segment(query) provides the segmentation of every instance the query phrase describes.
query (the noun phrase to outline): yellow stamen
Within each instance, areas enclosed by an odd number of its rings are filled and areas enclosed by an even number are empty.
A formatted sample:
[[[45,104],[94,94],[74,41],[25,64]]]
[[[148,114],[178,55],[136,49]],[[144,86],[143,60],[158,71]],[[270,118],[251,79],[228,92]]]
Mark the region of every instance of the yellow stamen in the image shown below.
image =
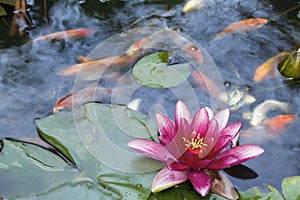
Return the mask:
[[[203,143],[204,138],[200,138],[200,134],[198,134],[196,138],[192,138],[192,140],[191,141],[186,139],[185,137],[181,137],[183,138],[183,142],[185,143],[185,147],[186,146],[192,150],[199,149],[203,146],[208,146],[207,144]],[[196,133],[195,129],[191,134],[196,134]]]

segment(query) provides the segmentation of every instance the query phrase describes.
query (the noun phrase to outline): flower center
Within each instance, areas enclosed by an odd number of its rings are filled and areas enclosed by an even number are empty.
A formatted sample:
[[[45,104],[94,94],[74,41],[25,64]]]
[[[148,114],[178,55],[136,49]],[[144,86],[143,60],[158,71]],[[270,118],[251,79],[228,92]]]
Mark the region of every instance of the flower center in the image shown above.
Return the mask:
[[[190,149],[194,151],[194,150],[198,150],[203,146],[208,146],[207,144],[203,143],[204,138],[202,138],[199,136],[201,135],[196,133],[195,129],[191,134],[193,135],[194,133],[195,135],[198,134],[197,135],[194,139],[193,137],[191,141],[187,139],[184,137],[182,137],[183,141],[185,145],[186,146]]]

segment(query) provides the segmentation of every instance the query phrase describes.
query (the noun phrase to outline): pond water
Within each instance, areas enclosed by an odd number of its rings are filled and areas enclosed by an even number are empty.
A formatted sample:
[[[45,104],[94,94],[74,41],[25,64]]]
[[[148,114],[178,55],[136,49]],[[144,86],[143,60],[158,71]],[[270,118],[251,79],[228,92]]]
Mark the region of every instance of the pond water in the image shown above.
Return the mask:
[[[47,1],[47,21],[44,12],[42,1],[27,1],[32,5],[32,9],[29,13],[34,25],[33,30],[27,30],[25,35],[12,37],[7,36],[8,26],[2,21],[0,27],[1,31],[0,46],[0,138],[8,137],[18,139],[25,139],[37,137],[33,119],[47,116],[58,99],[73,91],[74,77],[62,77],[57,74],[60,70],[77,63],[76,58],[80,55],[86,56],[102,41],[116,34],[131,28],[148,27],[172,28],[193,39],[205,49],[215,62],[221,74],[223,81],[233,88],[240,87],[246,87],[251,88],[250,93],[257,99],[253,104],[245,105],[240,109],[231,113],[230,123],[241,121],[245,122],[243,130],[250,128],[249,121],[241,117],[243,112],[252,111],[255,106],[269,99],[285,102],[289,104],[292,113],[299,117],[300,113],[300,97],[298,85],[287,85],[281,77],[257,83],[253,81],[254,71],[260,64],[281,51],[291,51],[300,47],[300,28],[299,9],[288,9],[298,6],[297,1],[260,1],[254,0],[244,1],[236,0],[228,1],[208,0],[206,7],[186,14],[180,13],[185,1],[181,0],[172,1],[164,0],[158,0],[106,1],[89,0],[85,1],[59,1],[55,4]],[[268,183],[279,189],[283,177],[300,174],[300,139],[298,131],[299,120],[297,120],[277,136],[261,136],[262,133],[254,133],[249,137],[241,137],[240,143],[255,143],[264,147],[265,153],[260,157],[246,164],[260,175],[257,179],[250,180],[240,180],[232,177],[233,184],[243,190],[255,185],[263,187]],[[143,99],[139,110],[148,114],[152,105],[158,103],[163,105],[166,112],[172,115],[177,97],[168,89],[159,90],[141,89],[132,94],[131,99],[139,98]],[[257,30],[242,34],[235,34],[216,40],[212,40],[212,36],[233,22],[256,17],[269,19],[266,25]],[[96,32],[90,35],[76,40],[72,39],[67,39],[63,41],[44,41],[32,43],[30,39],[63,30],[80,28],[82,27],[96,28]],[[202,92],[198,97],[202,105],[209,106],[210,98]],[[187,100],[191,97],[183,92]],[[97,101],[108,101],[104,97]]]

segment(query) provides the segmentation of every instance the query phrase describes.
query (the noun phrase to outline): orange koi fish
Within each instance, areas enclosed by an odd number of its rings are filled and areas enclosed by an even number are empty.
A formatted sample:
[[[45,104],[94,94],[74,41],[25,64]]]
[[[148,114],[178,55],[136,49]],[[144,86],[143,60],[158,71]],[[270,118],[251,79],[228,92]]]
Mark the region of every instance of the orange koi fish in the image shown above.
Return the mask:
[[[263,18],[252,18],[248,19],[240,21],[233,23],[224,29],[219,33],[214,36],[214,39],[222,38],[223,37],[233,33],[241,33],[246,32],[251,30],[255,30],[261,27],[267,23],[268,21],[267,19]]]
[[[199,72],[195,70],[194,69],[191,73],[191,74],[193,78],[206,92],[211,94],[212,96],[216,97],[220,98],[219,97],[222,92],[220,88],[208,77],[202,73]]]
[[[129,55],[135,54],[138,52],[141,54],[145,54],[148,48],[149,49],[154,48],[159,49],[159,48],[163,49],[164,42],[169,41],[179,47],[181,47],[181,50],[185,53],[192,58],[194,58],[197,62],[202,63],[204,63],[204,60],[203,55],[200,49],[195,45],[188,40],[177,33],[173,32],[169,32],[167,29],[165,30],[155,32],[151,35],[142,39],[136,41],[126,50],[126,54]]]
[[[94,84],[92,84],[86,88],[82,90],[76,91],[68,94],[57,101],[53,107],[52,110],[53,113],[56,113],[67,107],[71,107],[72,106],[77,107],[81,105],[86,102],[91,101],[95,101],[96,98],[100,96],[104,96],[112,93],[113,91],[113,89],[101,87],[98,87]]]
[[[264,120],[262,124],[263,126],[267,126],[268,130],[268,131],[270,134],[274,134],[278,133],[282,131],[290,124],[296,120],[298,118],[295,115],[291,114],[285,114],[281,115],[278,115],[268,119]]]
[[[143,38],[145,39],[141,39],[136,41],[131,45],[127,48],[126,53],[126,55],[132,55],[136,54],[136,52],[144,50],[143,49],[143,48],[148,41],[148,38]]]
[[[66,68],[58,72],[59,75],[64,76],[68,76],[78,74],[79,77],[86,80],[95,80],[99,79],[101,74],[106,70],[108,70],[105,72],[112,72],[115,68],[119,68],[120,69],[129,65],[133,62],[136,61],[138,54],[130,56],[125,54],[126,55],[114,56],[113,56],[102,58],[98,60],[94,60],[73,65]]]
[[[269,78],[274,78],[277,76],[275,70],[278,64],[288,55],[289,55],[289,52],[282,52],[272,57],[266,61],[258,67],[257,68],[254,75],[253,79],[256,83],[260,82]]]
[[[33,42],[36,42],[44,40],[61,40],[69,38],[77,38],[85,36],[93,33],[97,30],[89,28],[88,28],[78,28],[80,29],[75,29],[62,31],[46,35],[38,37],[38,38],[33,39]]]
[[[83,56],[79,56],[76,58],[79,63],[84,63],[92,61],[94,61],[94,59],[87,57]]]

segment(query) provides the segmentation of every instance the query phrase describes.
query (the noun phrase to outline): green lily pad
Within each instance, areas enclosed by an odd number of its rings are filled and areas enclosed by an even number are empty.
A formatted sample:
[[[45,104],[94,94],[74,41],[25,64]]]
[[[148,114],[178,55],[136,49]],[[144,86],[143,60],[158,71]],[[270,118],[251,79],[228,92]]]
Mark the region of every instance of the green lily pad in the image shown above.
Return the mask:
[[[157,52],[144,57],[135,64],[132,70],[132,74],[137,82],[147,87],[154,88],[167,88],[174,87],[184,82],[189,76],[191,72],[191,67],[189,63],[167,65],[170,60],[176,55],[169,52]]]
[[[278,64],[278,69],[281,75],[285,77],[286,78],[293,78],[297,79],[300,78],[300,49],[294,51],[289,55],[282,61]]]
[[[260,191],[257,187],[253,187],[244,192],[239,192],[239,199],[242,200],[256,200],[269,199],[284,200],[283,198],[277,189],[270,185],[267,186],[267,188],[269,189],[264,192]]]
[[[48,189],[49,189],[55,185],[59,185],[72,180],[71,178],[77,175],[79,171],[70,166],[61,158],[49,151],[40,147],[34,145],[6,139],[2,139],[2,147],[0,158],[0,193],[2,197],[15,197],[24,195],[28,195],[32,193],[39,193]]]
[[[151,193],[151,195],[148,200],[183,200],[181,199],[188,200],[226,200],[226,198],[220,196],[215,194],[210,193],[205,197],[200,196],[193,188],[193,187],[189,182],[185,182],[185,183],[179,185],[160,192],[158,193]]]
[[[0,157],[0,193],[3,198],[29,198],[56,199],[64,199],[66,194],[77,199],[87,199],[84,197],[90,197],[94,199],[147,199],[150,194],[150,187],[155,175],[157,171],[141,173],[131,173],[122,171],[109,167],[96,158],[86,147],[82,142],[78,132],[86,133],[88,135],[92,128],[90,127],[95,119],[91,118],[91,110],[97,117],[98,122],[104,129],[116,131],[112,134],[119,134],[123,141],[132,139],[132,136],[124,134],[122,130],[118,128],[117,123],[109,122],[107,118],[103,117],[108,111],[117,110],[121,112],[120,116],[127,116],[127,124],[143,123],[138,130],[140,135],[145,134],[145,137],[149,137],[149,131],[155,131],[148,126],[147,118],[141,113],[129,110],[126,106],[111,106],[102,104],[90,103],[83,106],[82,115],[77,119],[73,119],[73,112],[63,112],[40,119],[36,120],[36,124],[40,134],[46,141],[56,147],[64,157],[71,161],[71,165],[67,163],[64,159],[49,151],[41,147],[31,144],[5,139],[2,140],[3,146]],[[152,162],[158,164],[155,160],[150,159],[145,161],[146,165]],[[136,170],[136,165],[132,164],[131,170]],[[97,135],[92,139],[97,141]],[[138,167],[144,167],[140,163]],[[77,122],[81,126],[76,126]]]
[[[84,183],[81,184],[73,185],[66,184],[52,191],[36,196],[31,196],[30,199],[32,200],[37,199],[41,200],[45,200],[62,199],[62,198],[67,199],[99,199],[101,195],[101,199],[107,200],[112,199],[112,196],[108,195],[109,193],[106,191],[98,187],[95,187],[94,184]],[[104,194],[102,197],[102,193],[107,193],[106,197]],[[27,198],[18,198],[21,199],[29,199]]]
[[[300,200],[300,188],[299,190],[300,182],[300,176],[295,176],[291,177],[288,177],[283,179],[282,186],[282,190],[284,198],[287,199]]]

